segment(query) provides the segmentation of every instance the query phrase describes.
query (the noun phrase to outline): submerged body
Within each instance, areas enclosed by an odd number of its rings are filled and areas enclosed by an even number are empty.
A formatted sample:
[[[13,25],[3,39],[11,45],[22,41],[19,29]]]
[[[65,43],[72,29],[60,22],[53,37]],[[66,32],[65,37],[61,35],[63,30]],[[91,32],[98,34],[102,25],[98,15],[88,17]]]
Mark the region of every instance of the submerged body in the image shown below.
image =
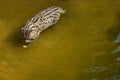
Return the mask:
[[[28,21],[25,26],[25,27],[22,28],[22,32],[23,38],[25,43],[28,44],[32,42],[38,37],[40,33],[49,27],[56,23],[57,23],[57,22],[59,19],[62,12],[62,14],[65,13],[65,9],[64,11],[62,8],[55,6],[51,6],[53,7],[50,7],[45,10],[44,10],[36,15],[32,18],[29,20]],[[28,46],[26,45],[22,46],[26,48]]]

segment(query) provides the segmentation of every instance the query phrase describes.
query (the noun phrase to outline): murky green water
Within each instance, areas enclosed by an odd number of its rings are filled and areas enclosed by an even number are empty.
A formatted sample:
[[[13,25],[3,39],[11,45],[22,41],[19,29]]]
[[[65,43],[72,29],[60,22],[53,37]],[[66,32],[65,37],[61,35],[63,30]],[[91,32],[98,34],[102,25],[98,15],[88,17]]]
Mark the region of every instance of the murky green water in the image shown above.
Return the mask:
[[[0,36],[1,34],[0,41],[0,80],[120,80],[120,53],[112,54],[111,53],[119,44],[114,43],[115,38],[120,31],[120,0],[0,0]],[[67,10],[66,14],[62,16],[60,20],[57,24],[43,32],[38,40],[32,44],[29,48],[23,50],[20,35],[20,30],[24,25],[28,19],[29,19],[37,13],[42,10],[53,5],[60,6],[65,9],[66,8]]]

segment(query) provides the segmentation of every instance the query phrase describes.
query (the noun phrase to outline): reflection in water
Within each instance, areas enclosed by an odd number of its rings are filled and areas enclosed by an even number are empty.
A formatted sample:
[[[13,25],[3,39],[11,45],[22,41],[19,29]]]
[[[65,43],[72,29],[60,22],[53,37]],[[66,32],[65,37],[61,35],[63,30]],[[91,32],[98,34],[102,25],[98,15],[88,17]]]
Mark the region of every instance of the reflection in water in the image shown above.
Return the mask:
[[[94,78],[90,80],[120,80],[120,75],[116,75],[112,76],[108,78]]]
[[[102,66],[95,66],[88,68],[86,71],[93,73],[104,72],[104,71],[108,71],[108,69],[106,67]]]

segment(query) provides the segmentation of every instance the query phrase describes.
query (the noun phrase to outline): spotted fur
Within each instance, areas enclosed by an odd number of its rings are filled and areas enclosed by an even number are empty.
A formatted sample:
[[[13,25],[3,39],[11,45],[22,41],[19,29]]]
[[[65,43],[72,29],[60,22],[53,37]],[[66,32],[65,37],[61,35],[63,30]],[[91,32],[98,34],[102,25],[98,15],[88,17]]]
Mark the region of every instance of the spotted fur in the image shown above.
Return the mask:
[[[22,32],[23,38],[25,42],[26,43],[30,43],[34,41],[39,35],[40,33],[46,29],[54,24],[56,24],[59,19],[61,14],[65,13],[66,10],[63,10],[61,7],[53,6],[51,7],[50,7],[45,10],[44,10],[33,17],[29,20],[28,21],[25,26],[25,27],[22,28]]]

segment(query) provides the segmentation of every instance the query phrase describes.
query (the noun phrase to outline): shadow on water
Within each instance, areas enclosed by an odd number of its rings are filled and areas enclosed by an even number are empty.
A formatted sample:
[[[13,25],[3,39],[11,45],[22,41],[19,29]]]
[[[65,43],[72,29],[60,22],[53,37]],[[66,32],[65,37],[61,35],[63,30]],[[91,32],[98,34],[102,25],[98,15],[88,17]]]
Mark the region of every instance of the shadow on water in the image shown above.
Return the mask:
[[[109,40],[111,40],[115,41],[116,40],[118,35],[120,32],[120,11],[117,16],[116,14],[116,16],[117,20],[115,21],[117,21],[116,24],[114,24],[112,28],[110,28],[107,32],[107,36]]]
[[[16,47],[21,47],[23,43],[23,41],[21,37],[22,36],[21,33],[21,28],[23,25],[19,27],[18,28],[13,30],[11,34],[9,34],[7,41],[11,46]]]
[[[120,52],[120,44],[119,46],[120,40],[120,35],[119,37],[120,33],[120,11],[116,17],[117,19],[116,25],[115,23],[114,26],[110,29],[107,31],[107,36],[108,40],[113,42],[113,46],[114,44],[115,46],[111,53],[114,54]]]
[[[107,35],[106,36],[108,40],[109,41],[114,42],[112,43],[116,44],[115,40],[116,40],[118,35],[120,32],[120,26],[119,28],[120,24],[116,24],[118,25],[114,26],[107,31]]]

